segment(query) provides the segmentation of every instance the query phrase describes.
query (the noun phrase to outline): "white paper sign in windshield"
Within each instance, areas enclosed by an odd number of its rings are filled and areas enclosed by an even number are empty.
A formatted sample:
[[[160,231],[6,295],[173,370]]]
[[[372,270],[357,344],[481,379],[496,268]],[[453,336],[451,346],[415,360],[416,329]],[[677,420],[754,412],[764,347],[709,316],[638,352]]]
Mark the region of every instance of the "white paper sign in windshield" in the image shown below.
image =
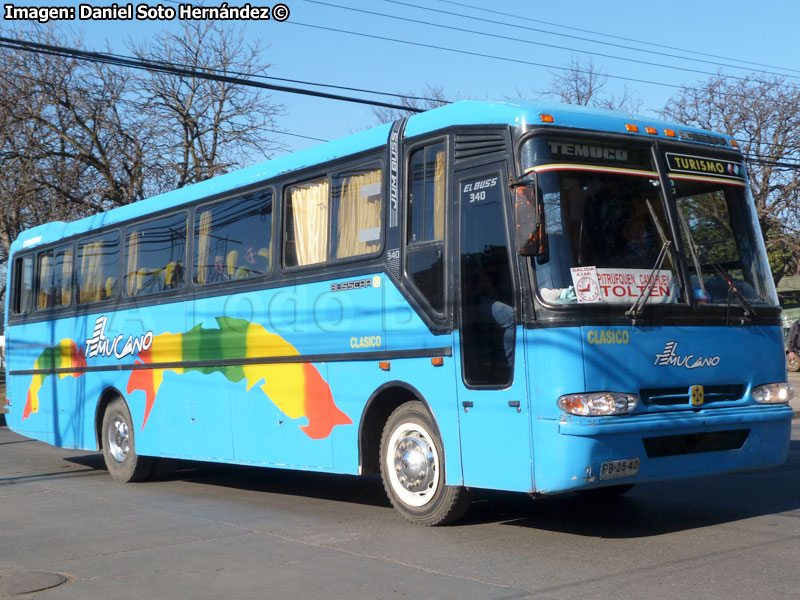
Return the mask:
[[[574,267],[570,269],[574,288],[578,303],[591,303],[602,302],[603,299],[601,295],[597,269],[593,266],[587,267]]]
[[[601,300],[608,303],[624,303],[629,304],[635,302],[647,287],[651,276],[651,270],[643,269],[608,268],[596,268]],[[660,270],[652,275],[654,279],[648,302],[654,304],[673,303],[677,301],[678,293],[678,281],[670,270]]]

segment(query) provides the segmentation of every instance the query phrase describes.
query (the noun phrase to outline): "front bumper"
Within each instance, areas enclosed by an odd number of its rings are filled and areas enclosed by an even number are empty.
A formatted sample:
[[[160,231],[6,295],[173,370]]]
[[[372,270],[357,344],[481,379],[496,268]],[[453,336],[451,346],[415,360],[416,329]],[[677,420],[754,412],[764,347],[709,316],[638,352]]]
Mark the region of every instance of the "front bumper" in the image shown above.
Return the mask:
[[[785,462],[788,452],[793,411],[788,405],[762,406],[751,406],[594,418],[564,416],[559,420],[538,420],[534,426],[536,432],[534,480],[537,493],[554,493],[602,486],[718,474],[728,472],[777,466]],[[602,463],[633,458],[641,459],[637,475],[602,481],[599,476]],[[557,452],[547,452],[546,448],[558,448]]]

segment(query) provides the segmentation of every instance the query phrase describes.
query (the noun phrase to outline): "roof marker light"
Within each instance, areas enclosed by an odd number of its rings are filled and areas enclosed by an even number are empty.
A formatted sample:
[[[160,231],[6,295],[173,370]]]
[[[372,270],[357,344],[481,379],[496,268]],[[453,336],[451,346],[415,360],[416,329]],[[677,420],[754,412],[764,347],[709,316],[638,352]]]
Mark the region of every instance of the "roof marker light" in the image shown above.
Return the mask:
[[[637,125],[628,123],[630,124],[625,125],[626,130],[629,132],[639,132],[639,129]]]
[[[646,126],[645,129],[646,133],[653,135],[657,135],[658,132],[656,128],[650,126]]]
[[[670,129],[666,129],[665,128],[664,133],[667,137],[671,137],[673,138],[677,137],[675,130]]]
[[[546,123],[554,123],[554,118],[552,115],[548,114],[539,114],[541,122]]]
[[[729,141],[731,146],[737,148],[739,148],[739,144],[737,140],[733,139],[730,139]]]

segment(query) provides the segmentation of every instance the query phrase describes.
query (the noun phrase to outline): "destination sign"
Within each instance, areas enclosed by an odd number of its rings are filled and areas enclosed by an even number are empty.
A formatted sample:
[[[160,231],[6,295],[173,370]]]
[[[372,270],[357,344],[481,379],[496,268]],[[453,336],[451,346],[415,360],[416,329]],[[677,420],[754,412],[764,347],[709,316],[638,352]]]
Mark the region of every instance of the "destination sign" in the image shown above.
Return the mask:
[[[738,162],[714,158],[670,153],[666,153],[667,163],[670,171],[723,178],[732,178],[740,180],[744,180],[745,174],[743,166]]]
[[[650,146],[639,143],[622,142],[590,137],[579,137],[541,136],[527,141],[523,147],[522,153],[523,163],[526,169],[549,164],[571,164],[651,171],[655,170],[652,160]]]

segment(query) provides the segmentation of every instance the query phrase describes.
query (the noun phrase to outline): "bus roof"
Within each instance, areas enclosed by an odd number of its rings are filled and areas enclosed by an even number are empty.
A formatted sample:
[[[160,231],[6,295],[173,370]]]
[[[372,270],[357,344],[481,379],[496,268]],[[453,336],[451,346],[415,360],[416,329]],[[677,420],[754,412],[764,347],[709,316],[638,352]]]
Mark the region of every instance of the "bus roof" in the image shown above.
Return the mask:
[[[374,128],[245,168],[182,188],[72,222],[53,222],[34,227],[22,233],[12,245],[12,253],[159,211],[175,207],[204,198],[223,194],[291,172],[379,147],[386,143],[392,124],[384,124]],[[411,116],[406,126],[405,137],[410,138],[459,125],[536,125],[564,127],[627,134],[626,124],[638,125],[640,131],[633,136],[666,138],[664,130],[670,129],[709,135],[707,131],[645,117],[579,106],[525,101],[461,101]],[[543,114],[552,115],[553,123],[544,123],[539,117]],[[657,134],[645,134],[645,126],[656,128]],[[727,140],[717,135],[711,139],[723,141],[712,144],[718,147]],[[697,138],[689,141],[704,142]]]

